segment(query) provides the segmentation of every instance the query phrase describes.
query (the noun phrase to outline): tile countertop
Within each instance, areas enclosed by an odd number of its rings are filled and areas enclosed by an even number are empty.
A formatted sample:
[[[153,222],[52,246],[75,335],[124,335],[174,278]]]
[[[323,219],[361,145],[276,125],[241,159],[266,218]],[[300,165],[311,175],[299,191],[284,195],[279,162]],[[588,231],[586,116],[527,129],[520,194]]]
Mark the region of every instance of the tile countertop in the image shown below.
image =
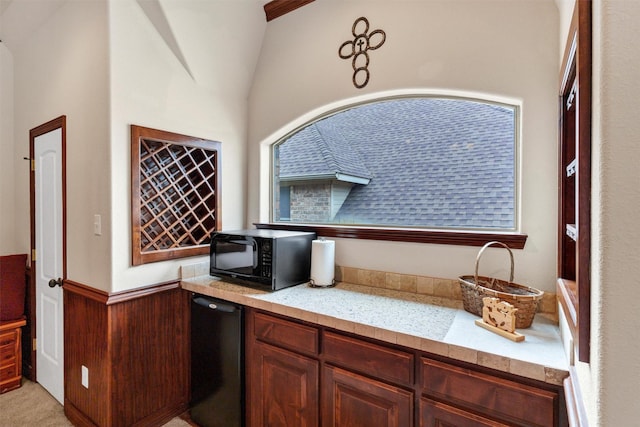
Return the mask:
[[[424,351],[557,385],[562,385],[562,381],[568,374],[568,365],[557,325],[543,316],[537,315],[531,327],[517,330],[527,338],[521,342],[514,342],[477,326],[474,322],[478,317],[463,310],[462,302],[418,294],[343,283],[331,288],[315,288],[304,284],[272,292],[268,292],[234,284],[207,275],[182,280],[181,285],[183,289],[306,321],[359,335]]]

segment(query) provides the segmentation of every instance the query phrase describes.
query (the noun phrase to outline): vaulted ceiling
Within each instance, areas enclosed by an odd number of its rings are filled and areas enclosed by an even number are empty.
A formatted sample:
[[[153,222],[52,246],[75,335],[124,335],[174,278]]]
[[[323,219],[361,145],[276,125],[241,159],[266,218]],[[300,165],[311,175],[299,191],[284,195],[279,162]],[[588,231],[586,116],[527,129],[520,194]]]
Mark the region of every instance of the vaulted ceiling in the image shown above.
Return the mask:
[[[251,83],[253,72],[259,53],[266,22],[279,17],[309,3],[314,0],[179,0],[135,0],[152,26],[184,70],[198,85],[216,91],[239,90],[246,93]],[[70,0],[0,0],[0,39],[10,51],[14,50]],[[224,87],[220,87],[220,82],[227,82]],[[240,85],[234,89],[230,85]]]
[[[10,47],[19,44],[22,39],[40,25],[68,0],[0,0],[0,40]],[[163,11],[160,0],[136,0],[159,31],[176,56],[183,62],[184,58],[180,52],[174,36],[170,34],[171,30]],[[255,2],[256,6],[264,8],[265,18],[269,21],[314,1],[315,0],[247,0]]]

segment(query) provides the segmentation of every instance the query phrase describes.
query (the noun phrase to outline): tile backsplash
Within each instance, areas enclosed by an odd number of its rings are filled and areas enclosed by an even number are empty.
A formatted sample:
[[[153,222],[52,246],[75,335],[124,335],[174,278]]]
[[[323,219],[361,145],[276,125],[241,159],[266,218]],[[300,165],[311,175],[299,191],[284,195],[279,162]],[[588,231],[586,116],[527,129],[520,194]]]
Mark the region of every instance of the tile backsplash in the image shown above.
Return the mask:
[[[184,280],[192,279],[199,276],[208,275],[209,273],[209,261],[204,261],[206,262],[195,263],[183,265],[180,266],[180,279],[186,279]]]
[[[336,266],[335,275],[336,281],[388,289],[410,292],[437,297],[458,300],[462,300],[462,295],[458,279],[450,279],[425,276],[404,274],[362,269],[350,267]],[[538,306],[538,312],[544,314],[553,320],[558,321],[556,294],[554,293],[545,292]]]

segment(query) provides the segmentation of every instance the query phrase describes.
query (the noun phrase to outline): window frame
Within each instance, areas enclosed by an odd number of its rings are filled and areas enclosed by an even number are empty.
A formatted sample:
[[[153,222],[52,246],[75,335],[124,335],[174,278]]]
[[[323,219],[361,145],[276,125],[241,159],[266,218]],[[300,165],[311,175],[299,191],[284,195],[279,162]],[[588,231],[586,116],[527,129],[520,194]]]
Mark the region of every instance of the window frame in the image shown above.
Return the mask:
[[[488,242],[496,240],[503,242],[513,249],[524,249],[528,235],[521,232],[521,188],[520,184],[521,176],[520,170],[522,109],[520,104],[514,100],[494,99],[487,97],[438,93],[417,93],[413,92],[384,96],[376,96],[359,102],[347,103],[313,116],[269,144],[269,221],[253,223],[257,228],[315,232],[319,236],[342,238],[404,242],[472,246],[482,246]],[[402,99],[414,99],[417,98],[455,99],[514,107],[515,113],[515,153],[514,166],[515,178],[514,211],[515,226],[513,230],[497,230],[429,228],[389,226],[318,224],[279,222],[274,221],[275,186],[274,179],[274,148],[281,142],[310,124],[346,110],[371,103]]]

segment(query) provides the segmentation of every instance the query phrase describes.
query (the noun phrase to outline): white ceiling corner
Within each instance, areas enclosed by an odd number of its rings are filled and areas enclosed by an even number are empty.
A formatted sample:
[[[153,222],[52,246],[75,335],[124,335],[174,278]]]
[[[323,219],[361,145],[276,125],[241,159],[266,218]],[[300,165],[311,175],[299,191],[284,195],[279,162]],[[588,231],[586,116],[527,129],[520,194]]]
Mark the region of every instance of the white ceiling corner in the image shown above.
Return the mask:
[[[2,15],[6,9],[7,9],[10,4],[12,0],[0,0],[0,15]]]
[[[0,0],[0,39],[4,43],[11,49],[16,48],[23,40],[27,38],[55,13],[68,0]]]
[[[154,27],[163,39],[169,48],[183,66],[191,78],[196,80],[180,47],[159,0],[136,0]]]

